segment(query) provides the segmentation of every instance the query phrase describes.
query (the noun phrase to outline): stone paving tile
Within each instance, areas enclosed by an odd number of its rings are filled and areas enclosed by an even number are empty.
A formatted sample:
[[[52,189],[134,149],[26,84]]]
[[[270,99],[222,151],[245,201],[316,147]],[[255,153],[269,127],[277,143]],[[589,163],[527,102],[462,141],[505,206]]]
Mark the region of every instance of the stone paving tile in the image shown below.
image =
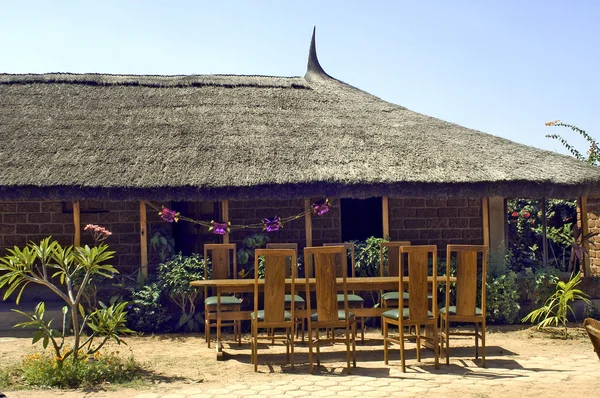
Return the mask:
[[[337,393],[338,392],[322,389],[318,391],[314,391],[310,393],[310,396],[320,397],[324,397],[335,396]]]

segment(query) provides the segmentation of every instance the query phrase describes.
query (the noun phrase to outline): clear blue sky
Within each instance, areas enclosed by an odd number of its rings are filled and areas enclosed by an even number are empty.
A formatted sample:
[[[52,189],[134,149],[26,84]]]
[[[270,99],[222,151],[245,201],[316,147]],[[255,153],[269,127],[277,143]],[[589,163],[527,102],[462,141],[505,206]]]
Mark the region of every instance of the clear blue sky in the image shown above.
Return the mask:
[[[0,73],[91,72],[125,74],[247,74],[301,76],[305,73],[309,42],[313,26],[317,25],[317,47],[321,64],[330,75],[387,100],[416,111],[536,147],[564,152],[559,144],[544,137],[547,133],[560,132],[583,150],[586,144],[566,129],[545,127],[544,122],[557,119],[577,125],[600,139],[600,1],[485,1],[259,1],[46,1],[2,1],[0,31]]]

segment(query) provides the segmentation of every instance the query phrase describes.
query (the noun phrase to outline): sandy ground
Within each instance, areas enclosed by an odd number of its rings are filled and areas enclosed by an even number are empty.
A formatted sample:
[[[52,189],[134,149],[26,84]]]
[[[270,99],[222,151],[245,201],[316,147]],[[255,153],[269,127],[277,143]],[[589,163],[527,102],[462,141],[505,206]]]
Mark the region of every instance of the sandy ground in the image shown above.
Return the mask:
[[[114,350],[126,354],[130,352],[149,372],[148,380],[134,388],[126,387],[103,386],[94,391],[52,391],[51,396],[72,397],[88,396],[101,397],[134,397],[144,392],[162,394],[179,389],[187,389],[200,386],[204,388],[224,386],[239,383],[268,383],[278,380],[294,380],[308,374],[308,358],[306,344],[298,343],[296,348],[295,369],[285,364],[285,350],[279,345],[272,346],[264,344],[259,352],[259,373],[254,373],[250,360],[249,336],[245,336],[240,347],[235,344],[225,344],[225,360],[217,362],[214,348],[209,349],[201,336],[179,335],[157,335],[127,338],[127,346],[110,346]],[[570,339],[564,340],[526,326],[510,327],[490,327],[487,336],[488,370],[496,368],[517,370],[529,361],[537,367],[534,371],[544,371],[544,358],[550,363],[560,363],[562,358],[569,358],[569,362],[580,359],[585,366],[595,366],[597,380],[580,381],[564,379],[552,384],[551,397],[572,394],[575,390],[579,396],[600,396],[600,361],[596,363],[590,342],[583,329],[574,325],[570,330]],[[384,365],[381,335],[376,329],[368,330],[365,345],[357,344],[357,368],[351,373],[371,377],[389,377],[391,368],[396,372],[399,367],[399,354],[396,348],[390,353],[391,365]],[[463,359],[473,357],[472,339],[453,339],[452,366],[441,365],[440,370],[433,370],[432,352],[425,352],[422,364],[417,368],[413,349],[407,356],[410,372],[456,373],[457,377],[463,377],[466,372]],[[30,337],[0,336],[0,366],[17,362],[26,354],[34,351]],[[324,375],[344,375],[344,345],[339,345],[326,349],[322,355],[323,365],[314,373]],[[506,382],[497,393],[465,396],[537,396],[538,393],[524,394],[523,384]],[[4,392],[9,398],[46,396],[50,391],[21,390]],[[569,367],[578,367],[576,363],[564,363]]]

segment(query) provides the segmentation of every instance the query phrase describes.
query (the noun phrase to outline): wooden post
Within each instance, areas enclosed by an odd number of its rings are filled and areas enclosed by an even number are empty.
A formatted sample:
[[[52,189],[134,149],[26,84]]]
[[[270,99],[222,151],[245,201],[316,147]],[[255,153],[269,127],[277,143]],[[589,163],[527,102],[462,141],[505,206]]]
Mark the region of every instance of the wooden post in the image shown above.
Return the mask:
[[[310,198],[304,198],[305,219],[306,244],[305,248],[306,247],[310,247],[313,245],[312,228],[312,211]],[[307,258],[309,259],[305,259],[306,264],[306,268],[305,272],[312,276],[312,258]]]
[[[73,211],[74,229],[74,246],[78,248],[81,244],[81,233],[80,210],[80,203],[79,201],[76,201],[72,202]]]
[[[546,211],[547,205],[546,198],[543,198],[541,202],[542,210],[542,218],[543,248],[543,263],[544,267],[548,267],[548,249],[547,226],[547,216]]]
[[[382,214],[383,236],[382,236],[384,239],[390,236],[389,227],[389,197],[387,196],[383,196],[382,199]]]
[[[489,251],[490,245],[490,239],[489,216],[489,201],[487,197],[483,197],[485,198],[482,198],[482,207],[483,229],[483,237],[484,245],[489,248],[488,249]]]
[[[222,200],[221,203],[221,214],[222,222],[226,223],[229,222],[229,213],[228,200]],[[230,239],[229,233],[227,233],[223,235],[223,243],[229,243],[229,237]]]
[[[506,250],[506,214],[504,197],[496,196],[488,198],[489,224],[489,246],[490,260],[488,269],[491,274],[504,273],[506,268],[505,260]]]
[[[582,238],[589,233],[588,217],[587,204],[587,198],[588,197],[584,196],[579,199],[580,214],[581,220],[581,236]],[[583,276],[591,276],[590,256],[585,253],[589,253],[589,241],[584,241],[583,244],[584,253],[582,257],[581,271],[583,272]]]
[[[142,275],[146,278],[148,277],[148,258],[147,235],[147,219],[146,204],[144,201],[140,201],[140,254],[141,254],[140,258]]]

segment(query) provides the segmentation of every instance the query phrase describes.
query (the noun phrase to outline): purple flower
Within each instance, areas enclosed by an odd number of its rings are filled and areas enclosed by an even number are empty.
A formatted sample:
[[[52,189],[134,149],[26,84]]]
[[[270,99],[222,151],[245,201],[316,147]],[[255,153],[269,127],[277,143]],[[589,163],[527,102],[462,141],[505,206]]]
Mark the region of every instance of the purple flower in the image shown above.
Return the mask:
[[[263,220],[264,228],[262,228],[268,232],[273,232],[278,230],[283,227],[278,216],[276,216],[271,219],[266,218]]]
[[[214,234],[223,235],[224,235],[229,232],[229,225],[230,223],[212,221],[212,226],[208,230],[212,230]]]
[[[159,214],[162,219],[168,222],[177,222],[179,217],[180,213],[170,209],[163,207],[160,213]]]
[[[328,199],[326,199],[319,202],[313,203],[312,206],[313,212],[320,216],[329,211],[329,203]]]

